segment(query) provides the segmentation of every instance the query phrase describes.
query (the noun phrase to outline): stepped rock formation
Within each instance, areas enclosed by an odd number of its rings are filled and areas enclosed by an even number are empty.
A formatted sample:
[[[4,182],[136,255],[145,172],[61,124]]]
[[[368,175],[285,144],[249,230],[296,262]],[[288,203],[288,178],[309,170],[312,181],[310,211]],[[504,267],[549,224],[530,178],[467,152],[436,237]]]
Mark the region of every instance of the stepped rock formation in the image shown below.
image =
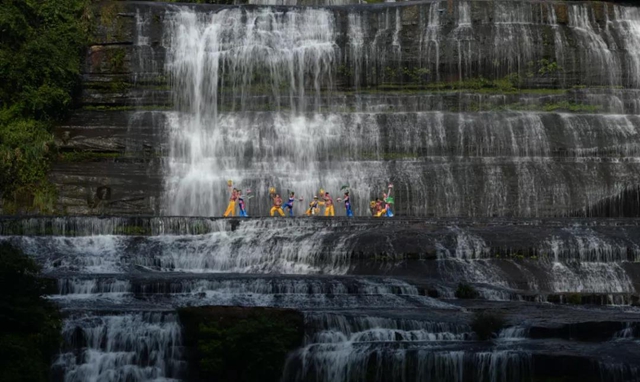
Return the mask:
[[[82,110],[56,133],[60,150],[84,153],[56,165],[51,179],[60,187],[60,209],[72,214],[103,212],[115,214],[220,215],[226,203],[226,179],[232,179],[258,196],[250,204],[250,214],[263,216],[268,210],[267,188],[291,189],[307,199],[321,187],[337,194],[343,184],[351,185],[356,215],[367,215],[368,201],[380,194],[387,181],[395,182],[397,213],[415,216],[510,216],[537,217],[588,214],[625,216],[607,201],[622,198],[638,186],[637,148],[640,70],[640,10],[634,7],[598,2],[579,3],[522,1],[425,1],[309,8],[231,7],[211,5],[176,5],[142,2],[122,2],[87,56]],[[110,191],[108,197],[99,192],[100,186]]]
[[[95,42],[87,53],[81,109],[55,133],[62,156],[50,175],[60,190],[59,208],[67,217],[0,217],[0,240],[10,242],[36,258],[58,287],[49,295],[65,312],[64,344],[53,368],[56,381],[169,381],[194,379],[194,340],[187,338],[177,311],[181,307],[240,306],[243,314],[261,316],[253,307],[296,309],[304,318],[304,343],[282,360],[282,381],[429,381],[433,382],[640,381],[640,267],[640,139],[640,9],[632,3],[541,1],[432,0],[367,4],[349,0],[252,0],[247,4],[210,5],[122,1],[103,5]],[[307,200],[322,187],[337,197],[343,184],[350,185],[356,218],[267,219],[269,186],[292,190]],[[248,202],[251,219],[218,219],[227,204],[226,179],[254,191]],[[367,218],[369,200],[379,196],[388,182],[394,182],[396,219]],[[487,342],[478,334],[477,311],[496,311],[506,324]],[[296,202],[295,213],[301,215],[305,203]]]
[[[282,360],[284,381],[406,380],[411,381],[523,381],[573,378],[588,381],[638,381],[640,350],[637,339],[640,333],[639,290],[640,223],[635,219],[379,219],[249,219],[153,217],[110,218],[68,217],[64,218],[5,218],[0,221],[0,239],[14,244],[36,258],[48,276],[58,281],[50,297],[66,312],[65,344],[53,368],[60,381],[83,381],[91,379],[110,381],[189,380],[195,366],[188,364],[195,350],[187,345],[175,311],[179,307],[226,306],[292,308],[304,313],[305,343]],[[493,341],[480,341],[473,328],[474,313],[490,309],[501,313],[506,326]],[[478,298],[468,301],[460,291],[460,283],[472,287]],[[245,336],[240,346],[252,346]]]

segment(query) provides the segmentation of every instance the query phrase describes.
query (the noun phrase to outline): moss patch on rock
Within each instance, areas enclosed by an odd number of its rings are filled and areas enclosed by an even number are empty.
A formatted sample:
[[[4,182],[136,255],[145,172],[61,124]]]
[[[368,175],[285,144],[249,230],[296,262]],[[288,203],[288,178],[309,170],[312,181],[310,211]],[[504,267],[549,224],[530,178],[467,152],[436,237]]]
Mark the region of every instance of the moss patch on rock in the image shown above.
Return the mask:
[[[227,307],[210,306],[182,308],[178,310],[180,320],[183,326],[184,340],[187,350],[190,366],[188,376],[189,381],[210,381],[214,380],[232,382],[264,381],[280,381],[287,355],[302,345],[304,334],[302,312],[286,309]]]

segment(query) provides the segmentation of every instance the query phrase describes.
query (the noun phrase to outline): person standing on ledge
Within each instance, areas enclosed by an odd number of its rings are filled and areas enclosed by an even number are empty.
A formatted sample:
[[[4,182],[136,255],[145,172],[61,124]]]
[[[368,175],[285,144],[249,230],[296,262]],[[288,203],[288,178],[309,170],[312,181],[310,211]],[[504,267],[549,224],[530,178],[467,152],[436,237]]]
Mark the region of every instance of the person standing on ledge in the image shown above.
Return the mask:
[[[386,213],[383,208],[383,202],[380,198],[376,198],[375,202],[375,217],[379,217]]]
[[[239,216],[242,217],[248,217],[244,200],[242,195],[242,191],[239,189],[237,191],[237,197],[239,209]],[[249,189],[248,194],[250,191]]]
[[[330,216],[331,217],[335,216],[335,214],[333,200],[329,194],[329,192],[325,192],[324,197],[324,203],[325,207],[324,216],[326,217]]]
[[[344,193],[344,198],[340,199],[341,198],[336,199],[338,200],[338,202],[344,201],[346,212],[346,216],[349,217],[353,217],[353,213],[351,207],[351,205],[349,195],[349,190],[346,190]]]
[[[288,202],[284,204],[283,208],[286,210],[288,207],[289,211],[289,216],[292,217],[294,216],[293,208],[293,204],[295,201],[295,193],[292,191],[289,192],[289,197]],[[301,199],[300,197],[299,201],[303,201],[302,197]]]
[[[231,193],[228,206],[223,216],[226,217],[231,216],[235,216],[235,207],[238,194],[236,189],[232,188],[233,184],[232,180],[228,180],[227,183],[229,189]]]
[[[275,194],[275,188],[271,187],[273,188],[270,188],[270,194],[273,202],[273,206],[270,211],[270,215],[271,217],[275,216],[275,213],[278,212],[280,216],[284,217],[285,216],[284,212],[282,208],[283,201],[279,194]]]
[[[389,217],[393,217],[394,215],[391,209],[391,204],[393,204],[395,200],[391,196],[391,192],[393,188],[393,184],[390,183],[388,186],[388,191],[387,193],[383,193],[384,207],[384,211],[386,216]]]
[[[318,196],[316,196],[318,195],[314,196],[312,201],[309,204],[309,209],[304,213],[308,216],[314,216],[319,214],[319,208],[320,202]]]
[[[371,201],[370,202],[369,209],[372,216],[375,217],[376,217],[377,211],[377,201],[375,200]]]

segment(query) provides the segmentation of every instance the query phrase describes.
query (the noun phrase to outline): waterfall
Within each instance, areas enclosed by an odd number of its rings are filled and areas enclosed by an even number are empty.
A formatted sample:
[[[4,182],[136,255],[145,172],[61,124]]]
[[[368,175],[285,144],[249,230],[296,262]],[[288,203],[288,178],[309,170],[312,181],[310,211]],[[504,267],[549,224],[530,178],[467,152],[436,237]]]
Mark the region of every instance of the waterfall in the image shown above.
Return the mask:
[[[54,364],[54,373],[62,375],[59,381],[70,382],[101,381],[137,381],[161,380],[168,381],[182,376],[185,370],[181,350],[181,331],[174,314],[156,313],[139,313],[114,316],[85,316],[69,318],[65,322],[63,330],[64,343],[62,352]]]
[[[294,190],[301,196],[312,197],[322,185],[318,157],[331,155],[333,147],[340,137],[330,121],[318,114],[307,117],[303,113],[308,110],[318,110],[323,92],[330,90],[333,79],[334,64],[338,59],[333,14],[324,10],[292,10],[281,12],[265,8],[253,11],[236,8],[203,15],[185,9],[171,16],[167,32],[170,38],[167,60],[167,70],[171,76],[178,113],[170,119],[170,158],[167,171],[167,213],[175,215],[219,215],[227,200],[226,179],[234,179],[241,187],[257,190],[256,196],[265,200],[268,186],[278,186],[284,195],[284,187]],[[270,108],[277,112],[248,115],[244,112],[252,109],[253,97],[263,93],[271,96]],[[338,184],[346,180],[325,179],[326,187],[339,188]],[[288,95],[288,101],[280,103],[282,94]]]
[[[428,19],[424,34],[421,34],[421,41],[419,46],[421,50],[424,49],[424,53],[420,55],[425,57],[425,63],[428,69],[425,70],[432,72],[435,72],[435,77],[431,76],[438,82],[440,82],[440,9],[441,5],[439,1],[438,1],[431,4],[428,11]]]
[[[105,213],[100,216],[0,216],[0,242],[10,242],[37,261],[46,277],[52,279],[46,298],[60,307],[64,318],[63,343],[52,370],[54,381],[139,382],[188,380],[192,354],[181,334],[180,307],[294,308],[304,317],[299,346],[287,355],[282,381],[525,382],[566,378],[621,382],[640,380],[637,364],[639,349],[640,222],[637,218],[640,169],[640,11],[634,6],[582,1],[500,1],[234,0],[232,4],[167,4],[159,2],[122,1],[118,41],[92,48],[87,61],[91,79],[82,93],[90,113],[54,134],[63,151],[123,152],[123,158],[98,162],[108,174],[90,168],[87,178],[74,172],[87,163],[68,163],[51,178],[63,179],[65,207],[68,192],[75,195],[71,213]],[[347,184],[356,217],[347,218],[339,202],[333,219],[302,217],[308,202],[322,187],[337,199]],[[120,211],[107,202],[103,212],[77,195],[104,181],[125,196]],[[269,187],[296,192],[295,218],[269,219]],[[227,180],[252,194],[246,200],[250,219],[220,218],[229,200]],[[394,183],[394,219],[370,219],[369,202]],[[121,72],[106,71],[108,52],[126,50]],[[103,96],[109,78],[128,79],[123,86]],[[500,324],[483,333],[487,311]],[[102,103],[116,105],[101,115]]]
[[[375,342],[414,341],[418,342],[431,341],[455,341],[466,340],[474,338],[468,325],[453,323],[422,321],[407,319],[396,319],[367,316],[346,316],[341,314],[313,313],[306,313],[305,318],[305,325],[307,329],[306,338],[306,344],[350,342]]]
[[[396,348],[392,346],[377,346],[365,343],[361,344],[347,343],[334,344],[317,344],[308,346],[288,361],[288,366],[292,367],[300,362],[303,368],[296,373],[289,369],[283,380],[290,381],[343,381],[364,380],[383,381],[393,379],[419,381],[452,381],[461,382],[466,381],[499,382],[531,380],[532,358],[524,352],[510,351],[468,353],[463,351],[442,349],[436,347],[416,348]]]
[[[442,95],[429,95],[410,108],[406,95],[395,107],[377,96],[343,95],[341,87],[348,84],[361,91],[372,86],[401,86],[406,80],[427,85],[440,80],[441,70],[454,64],[460,81],[487,76],[506,82],[512,74],[524,79],[546,71],[565,83],[575,71],[584,71],[587,85],[636,86],[637,42],[640,38],[635,9],[616,6],[604,23],[588,5],[568,4],[559,21],[555,6],[514,2],[499,2],[486,13],[473,14],[470,1],[461,1],[453,13],[455,27],[443,25],[446,5],[440,2],[428,3],[419,19],[423,32],[419,36],[419,67],[402,66],[408,59],[405,15],[400,7],[382,9],[371,14],[353,8],[344,16],[329,8],[232,8],[200,13],[186,7],[172,9],[164,19],[166,66],[177,111],[166,113],[169,147],[165,170],[164,213],[170,215],[221,215],[228,200],[226,180],[233,179],[239,187],[252,189],[255,197],[248,201],[250,215],[264,215],[269,208],[268,187],[276,187],[282,194],[291,189],[308,201],[321,187],[337,195],[342,185],[350,185],[356,215],[368,215],[368,202],[380,194],[387,181],[396,183],[396,211],[403,214],[443,216],[529,216],[570,215],[621,192],[638,179],[637,146],[634,142],[640,121],[631,114],[563,113],[525,110],[532,107],[545,109],[544,101],[507,96],[459,95],[456,104],[471,112],[446,112]],[[602,107],[615,113],[638,112],[637,102],[630,97],[586,91],[579,95],[592,113]],[[555,62],[539,49],[541,39],[553,48]],[[477,39],[482,24],[492,26],[487,39]],[[305,202],[296,204],[295,213],[301,215],[305,209]],[[579,43],[569,51],[568,40]],[[488,107],[482,114],[472,109]]]
[[[610,49],[600,31],[598,26],[593,27],[589,9],[578,5],[572,5],[569,9],[569,24],[573,31],[575,36],[578,37],[585,48],[584,54],[581,58],[581,63],[588,68],[587,72],[590,77],[585,79],[587,83],[600,81],[594,77],[607,73],[608,85],[613,86],[620,84],[620,76],[621,72],[619,60]]]
[[[156,277],[136,278],[124,280],[116,277],[127,277],[122,275],[83,275],[82,277],[61,275],[58,281],[58,293],[50,297],[64,307],[119,305],[124,306],[146,305],[144,301],[152,301],[155,308],[163,307],[167,309],[184,305],[194,306],[213,305],[223,306],[276,307],[302,309],[311,309],[321,306],[325,308],[387,308],[403,306],[407,308],[428,307],[449,310],[459,310],[453,306],[420,294],[416,287],[401,280],[393,279],[358,279],[339,277],[324,278],[320,277],[292,278],[269,276],[256,277],[239,275],[207,277],[203,275],[201,278],[172,276],[165,273]]]

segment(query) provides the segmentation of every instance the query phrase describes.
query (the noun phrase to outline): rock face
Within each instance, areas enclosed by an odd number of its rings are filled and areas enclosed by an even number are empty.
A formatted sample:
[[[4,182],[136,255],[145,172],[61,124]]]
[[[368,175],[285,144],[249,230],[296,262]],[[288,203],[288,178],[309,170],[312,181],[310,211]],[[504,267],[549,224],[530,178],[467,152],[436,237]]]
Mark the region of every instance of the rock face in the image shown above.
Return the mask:
[[[461,219],[428,218],[245,219],[154,217],[47,217],[26,219],[0,218],[0,241],[14,244],[42,264],[44,274],[56,282],[49,298],[65,312],[64,343],[54,365],[55,381],[150,381],[154,379],[252,381],[256,380],[315,381],[405,381],[524,382],[559,379],[605,382],[638,381],[640,320],[637,310],[640,281],[640,221],[636,219]],[[504,318],[504,327],[489,340],[481,341],[474,320],[476,312],[493,311]]]
[[[348,0],[251,0],[249,5],[193,5],[124,1],[101,5],[95,43],[87,51],[81,109],[55,132],[61,155],[50,176],[60,189],[59,209],[74,217],[0,218],[0,241],[8,241],[34,256],[57,286],[50,296],[65,312],[64,342],[54,367],[57,382],[209,379],[257,380],[225,370],[224,365],[253,365],[239,372],[265,370],[261,378],[288,381],[427,381],[431,382],[640,381],[639,346],[640,230],[639,214],[640,12],[634,3],[563,1],[432,1],[365,4]],[[348,184],[356,218],[217,219],[227,204],[227,179],[256,197],[246,199],[250,216],[265,215],[270,207],[267,189],[296,190],[295,215],[301,215],[309,198],[323,188],[336,197]],[[507,325],[484,342],[472,329],[475,312],[498,311]],[[367,219],[369,200],[379,196],[392,181],[395,219]],[[261,367],[263,348],[276,352],[279,359]],[[293,345],[282,346],[280,332],[286,332]]]
[[[343,184],[349,184],[356,214],[365,216],[369,200],[380,195],[388,180],[395,184],[396,213],[433,216],[551,216],[584,214],[600,216],[638,215],[629,199],[638,184],[637,151],[640,69],[640,12],[636,7],[597,2],[479,1],[431,1],[418,3],[351,4],[312,8],[206,5],[182,5],[141,2],[118,2],[103,8],[95,43],[87,52],[81,110],[55,133],[60,150],[69,154],[53,167],[51,178],[60,188],[60,210],[72,214],[102,213],[125,214],[220,215],[226,204],[226,179],[252,189],[257,197],[249,202],[251,215],[266,214],[270,206],[266,192],[270,185],[308,198],[320,188],[337,192]],[[109,200],[100,199],[98,187],[110,189]]]

